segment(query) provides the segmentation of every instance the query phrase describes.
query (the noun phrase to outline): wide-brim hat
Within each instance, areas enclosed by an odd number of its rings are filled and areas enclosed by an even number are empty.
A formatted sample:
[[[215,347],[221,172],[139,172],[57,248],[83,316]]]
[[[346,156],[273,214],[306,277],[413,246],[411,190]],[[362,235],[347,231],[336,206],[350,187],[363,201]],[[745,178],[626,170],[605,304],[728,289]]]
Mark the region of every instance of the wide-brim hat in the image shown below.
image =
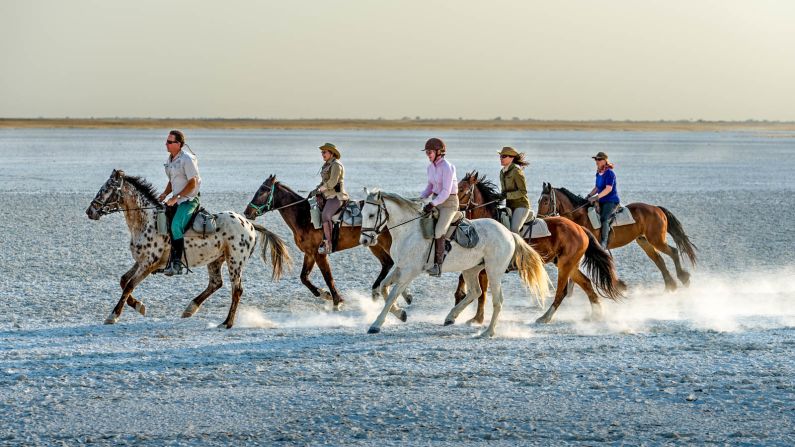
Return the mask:
[[[331,153],[336,157],[334,158],[340,159],[341,155],[339,151],[334,144],[330,143],[324,143],[324,145],[323,145],[318,148],[322,151],[327,151]]]
[[[519,153],[513,147],[509,147],[507,146],[502,148],[502,150],[498,152],[499,155],[503,155],[508,156],[515,157],[519,156]]]
[[[596,155],[592,157],[595,160],[608,160],[608,155],[604,152],[601,151],[596,154]]]

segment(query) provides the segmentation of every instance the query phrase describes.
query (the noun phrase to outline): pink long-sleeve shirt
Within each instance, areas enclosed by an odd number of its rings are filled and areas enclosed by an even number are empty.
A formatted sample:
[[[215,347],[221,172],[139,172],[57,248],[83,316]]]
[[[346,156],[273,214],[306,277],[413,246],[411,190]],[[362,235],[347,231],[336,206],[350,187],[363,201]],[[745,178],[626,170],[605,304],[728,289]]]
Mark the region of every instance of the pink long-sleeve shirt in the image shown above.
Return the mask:
[[[428,183],[421,195],[423,199],[433,194],[437,194],[431,203],[436,207],[448,199],[451,194],[457,194],[457,186],[458,182],[455,167],[444,158],[438,160],[427,167]]]

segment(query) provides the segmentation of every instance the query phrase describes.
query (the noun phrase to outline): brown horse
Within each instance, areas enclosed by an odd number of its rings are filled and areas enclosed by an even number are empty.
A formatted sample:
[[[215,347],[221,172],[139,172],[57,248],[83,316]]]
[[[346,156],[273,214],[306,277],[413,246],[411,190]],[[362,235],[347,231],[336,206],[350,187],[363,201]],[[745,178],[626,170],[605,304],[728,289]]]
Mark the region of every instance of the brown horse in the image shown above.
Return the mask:
[[[664,253],[673,259],[678,277],[684,286],[689,285],[690,274],[682,268],[681,258],[686,255],[692,265],[696,264],[696,247],[690,240],[678,219],[667,208],[641,203],[632,203],[626,206],[632,214],[635,224],[612,227],[608,242],[608,249],[621,247],[635,241],[661,271],[667,290],[675,290],[677,285],[667,269],[664,261],[658,252]],[[553,188],[551,184],[544,183],[542,193],[538,202],[538,215],[560,216],[567,218],[588,229],[599,238],[601,232],[593,228],[587,215],[588,200],[573,193],[565,188]],[[666,233],[671,235],[677,247],[667,244]]]
[[[318,249],[323,239],[323,232],[312,225],[310,217],[310,208],[307,199],[276,179],[275,175],[270,175],[257,190],[244,213],[247,218],[252,220],[269,211],[278,210],[293,233],[296,245],[304,254],[303,265],[300,276],[302,282],[314,296],[332,300],[336,311],[344,300],[336,288],[327,255],[318,253]],[[380,295],[380,283],[394,264],[389,252],[391,237],[387,231],[379,236],[378,244],[368,247],[381,264],[381,271],[372,287],[373,299]],[[361,226],[340,227],[338,240],[334,252],[360,246]],[[308,278],[315,264],[319,267],[330,292],[315,287]],[[403,292],[404,299],[410,304],[412,295],[408,292]],[[405,312],[396,309],[399,317],[405,322],[406,316]]]
[[[546,313],[537,319],[538,323],[549,323],[563,300],[571,291],[567,285],[572,280],[586,293],[591,304],[593,318],[599,318],[601,314],[601,305],[596,291],[605,298],[616,299],[622,296],[625,286],[617,277],[612,259],[599,245],[593,234],[567,219],[553,217],[544,219],[552,236],[525,240],[541,255],[544,263],[554,262],[559,272],[554,301]],[[495,184],[476,172],[469,172],[458,184],[458,195],[461,208],[469,219],[490,218],[497,219],[497,203],[500,199],[500,194]],[[481,289],[476,316],[470,321],[482,324],[484,316],[485,292],[488,285],[486,276],[482,270],[479,277]],[[461,276],[455,295],[456,303],[460,302],[466,294],[463,280]],[[581,258],[588,275],[584,274],[579,268]]]

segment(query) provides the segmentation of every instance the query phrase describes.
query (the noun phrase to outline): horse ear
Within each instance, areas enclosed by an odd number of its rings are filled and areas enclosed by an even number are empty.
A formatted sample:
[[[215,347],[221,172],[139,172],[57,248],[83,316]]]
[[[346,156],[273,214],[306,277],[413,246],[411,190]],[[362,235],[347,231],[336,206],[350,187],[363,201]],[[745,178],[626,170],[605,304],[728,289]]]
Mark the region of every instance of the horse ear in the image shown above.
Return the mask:
[[[111,175],[114,179],[120,179],[124,177],[124,171],[119,169],[114,169]]]
[[[363,187],[363,191],[365,195],[365,196],[369,196],[369,191],[367,187]]]

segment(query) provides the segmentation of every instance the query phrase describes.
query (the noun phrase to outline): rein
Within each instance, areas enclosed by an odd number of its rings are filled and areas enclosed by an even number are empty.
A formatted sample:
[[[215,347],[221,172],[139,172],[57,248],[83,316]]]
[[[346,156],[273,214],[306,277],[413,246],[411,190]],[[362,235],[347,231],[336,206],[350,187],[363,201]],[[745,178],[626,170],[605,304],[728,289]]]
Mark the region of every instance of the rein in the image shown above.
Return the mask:
[[[122,188],[124,184],[124,179],[122,178],[117,186],[114,187],[114,192],[115,196],[112,202],[108,201],[101,203],[95,198],[91,203],[97,206],[97,212],[101,215],[107,215],[120,212],[139,210],[160,209],[163,205],[158,205],[135,208],[129,208],[125,209],[120,206],[122,198]]]
[[[538,214],[538,217],[548,217],[565,216],[573,213],[592,204],[587,202],[566,212],[562,213],[558,212],[557,200],[557,196],[554,188],[551,188],[552,191],[550,195],[550,199],[552,203],[552,209],[551,213],[544,215]],[[539,203],[540,205],[540,198]]]
[[[273,200],[275,188],[278,181],[277,181],[271,186],[267,188],[270,192],[267,200],[265,204],[261,205],[256,205],[253,201],[248,204],[248,206],[255,210],[258,217],[270,211],[276,211],[290,207],[308,200],[308,198],[304,198],[286,205],[275,208],[272,208],[273,204]]]

